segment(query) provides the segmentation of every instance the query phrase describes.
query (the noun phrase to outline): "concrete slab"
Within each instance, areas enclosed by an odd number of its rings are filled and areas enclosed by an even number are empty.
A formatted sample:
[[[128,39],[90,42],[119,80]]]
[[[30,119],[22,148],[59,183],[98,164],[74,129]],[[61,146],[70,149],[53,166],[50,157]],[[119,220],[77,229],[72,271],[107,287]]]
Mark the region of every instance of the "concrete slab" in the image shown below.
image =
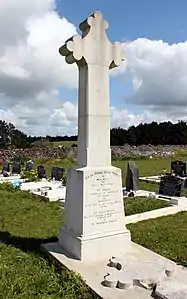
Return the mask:
[[[46,198],[51,202],[60,200],[62,200],[60,199],[65,200],[66,188],[67,187],[62,186],[62,187],[51,189],[53,190],[49,190],[45,189],[45,187],[42,189],[41,187],[40,191],[32,191],[32,193],[38,195],[42,196]]]
[[[37,182],[26,182],[21,185],[21,190],[32,191],[37,191],[37,189],[42,188],[57,188],[62,185],[62,182],[56,181],[48,181],[45,179],[46,180],[42,180]]]
[[[187,197],[182,196],[180,197],[172,196],[162,195],[156,192],[145,190],[136,190],[138,191],[134,191],[134,196],[137,197],[151,197],[157,199],[164,200],[168,202],[172,205],[174,206],[177,205],[183,206],[187,206]],[[125,192],[125,188],[123,188],[124,196],[124,198],[126,198],[128,197],[128,193]]]
[[[55,201],[57,201],[61,199],[64,200],[65,198],[66,190],[66,186],[63,186],[61,181],[48,181],[45,179],[42,180],[38,182],[26,182],[22,184],[21,185],[20,189],[22,190],[29,191],[34,194],[42,196],[49,200],[50,202]]]
[[[0,176],[0,183],[7,182],[12,182],[16,180],[19,180],[21,182],[25,182],[25,179],[21,179],[21,175],[13,175],[8,177]]]
[[[119,280],[119,271],[113,268],[108,266],[108,262],[111,257],[107,259],[93,263],[83,262],[75,259],[66,252],[64,250],[58,243],[44,244],[42,247],[54,260],[59,262],[59,265],[63,265],[69,269],[74,271],[79,274],[94,291],[104,299],[148,299],[152,298],[152,290],[144,287],[146,286],[136,284],[134,279],[133,287],[125,290],[115,287],[115,282],[111,288],[103,285],[105,285],[106,276],[113,274],[114,270],[118,272],[118,273],[114,280]],[[134,243],[132,243],[128,251],[118,259],[132,266],[134,262],[134,268],[129,266],[127,273],[131,274],[132,276],[141,278],[145,280],[145,269],[147,269],[147,279],[155,277],[164,281],[164,275],[166,278],[165,269],[169,273],[173,273],[171,269],[175,269],[175,275],[174,279],[179,282],[177,291],[180,291],[180,285],[182,285],[184,291],[184,284],[187,289],[187,271],[183,267],[179,266],[167,259],[153,252]],[[139,268],[139,276],[135,275],[137,262],[139,263],[138,270]],[[172,283],[172,277],[170,281],[172,285],[178,285],[176,284]],[[159,291],[162,290],[162,284],[159,288]],[[151,265],[149,269],[145,267]],[[124,284],[120,283],[122,287]],[[186,299],[186,297],[182,298]]]
[[[165,216],[176,214],[183,211],[187,211],[187,205],[183,206],[184,205],[178,205],[174,206],[163,208],[158,209],[149,211],[142,213],[131,215],[125,217],[125,223],[128,224],[132,223],[136,223],[140,221],[151,219],[153,219]]]
[[[139,181],[150,182],[151,183],[155,183],[159,184],[161,179],[161,176],[159,175],[155,176],[151,176],[143,177],[139,177]]]

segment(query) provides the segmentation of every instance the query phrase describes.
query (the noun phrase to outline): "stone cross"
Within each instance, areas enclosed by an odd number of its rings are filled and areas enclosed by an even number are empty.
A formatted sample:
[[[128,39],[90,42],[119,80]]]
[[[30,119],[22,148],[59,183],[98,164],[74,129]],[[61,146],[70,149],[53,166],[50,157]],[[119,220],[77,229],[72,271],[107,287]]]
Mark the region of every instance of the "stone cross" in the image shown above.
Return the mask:
[[[124,204],[123,200],[121,170],[111,165],[110,134],[110,106],[109,83],[109,69],[116,67],[123,61],[123,51],[120,43],[111,44],[108,39],[105,31],[108,27],[108,23],[104,21],[100,12],[96,12],[79,25],[82,32],[82,37],[77,35],[68,40],[59,50],[61,55],[64,55],[67,63],[76,63],[79,69],[78,112],[78,141],[77,164],[76,166],[68,170],[67,176],[64,223],[59,234],[59,244],[63,248],[72,256],[83,261],[91,261],[105,258],[112,255],[116,256],[128,248],[130,244],[130,233],[125,225]]]
[[[107,22],[103,19],[101,12],[96,12],[82,22],[79,27],[82,32],[82,37],[78,35],[71,37],[59,50],[60,54],[65,57],[66,62],[70,64],[76,62],[79,69],[78,111],[78,143],[77,162],[78,166],[107,166],[111,165],[110,134],[110,106],[109,77],[109,70],[118,66],[123,62],[123,54],[122,46],[119,42],[111,43],[106,34],[106,30],[109,26]]]

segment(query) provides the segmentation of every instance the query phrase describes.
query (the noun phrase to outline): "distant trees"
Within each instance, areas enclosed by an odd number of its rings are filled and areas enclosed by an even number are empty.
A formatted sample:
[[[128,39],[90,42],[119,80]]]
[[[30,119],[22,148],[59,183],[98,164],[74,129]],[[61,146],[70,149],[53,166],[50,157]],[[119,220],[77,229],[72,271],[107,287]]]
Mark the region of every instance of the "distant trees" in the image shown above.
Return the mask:
[[[187,123],[183,121],[178,121],[178,123],[174,124],[170,122],[163,122],[158,124],[157,122],[153,122],[149,124],[142,124],[142,123],[137,126],[132,126],[126,130],[120,127],[111,129],[110,136],[111,134],[111,146],[123,146],[124,144],[135,145],[146,145],[150,144],[155,145],[187,145]],[[71,141],[77,141],[77,135],[69,136],[48,136],[44,137],[38,136],[33,137],[29,136],[15,128],[13,124],[0,121],[0,148],[6,149],[9,148],[24,148],[29,147],[35,145],[41,146],[41,141],[43,146],[48,146],[52,144],[52,142]]]
[[[127,130],[120,128],[111,129],[111,145],[123,145],[126,143],[132,145],[142,145],[142,144],[146,145],[150,144],[155,145],[187,145],[187,123],[183,121],[178,121],[178,123],[174,124],[170,122],[163,122],[158,124],[157,122],[153,122],[149,124],[142,124],[142,123],[137,126],[132,126]]]
[[[14,148],[27,147],[29,144],[27,135],[16,129],[13,124],[9,123],[7,123],[4,121],[0,121],[0,148],[4,148],[5,149],[10,148]]]

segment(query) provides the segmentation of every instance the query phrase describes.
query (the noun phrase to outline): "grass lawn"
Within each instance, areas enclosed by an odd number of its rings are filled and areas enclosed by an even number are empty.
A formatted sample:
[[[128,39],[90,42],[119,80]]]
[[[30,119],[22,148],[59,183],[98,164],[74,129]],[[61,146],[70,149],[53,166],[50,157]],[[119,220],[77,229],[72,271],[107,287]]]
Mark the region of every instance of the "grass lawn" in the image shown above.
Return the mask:
[[[41,253],[39,246],[43,243],[56,241],[63,217],[58,202],[50,203],[41,200],[41,198],[24,191],[14,191],[11,185],[7,188],[7,184],[0,184],[0,270],[0,298],[29,299],[39,298],[40,299],[48,298],[53,299],[64,298],[81,299],[98,298],[85,284],[80,277],[64,269],[60,271],[51,264],[45,255]],[[126,206],[126,213],[130,214],[143,211],[148,208],[149,209],[162,207],[162,201],[158,201],[154,199],[148,204],[147,199],[143,198],[128,199]],[[135,226],[132,226],[132,230],[136,231]],[[142,238],[140,241],[145,242]]]
[[[43,255],[39,249],[40,244],[56,240],[62,220],[61,219],[62,215],[58,203],[48,203],[40,201],[40,198],[32,195],[27,192],[20,191],[2,190],[1,187],[0,194],[0,284],[0,298],[9,299],[32,299],[36,298],[43,299],[57,299],[64,298],[80,299],[99,298],[93,294],[83,281],[77,276],[65,270],[61,271],[57,271],[53,265],[51,265],[45,255]]]
[[[0,298],[9,299],[32,299],[36,298],[41,299],[93,299],[98,298],[86,285],[81,278],[66,270],[58,270],[49,261],[43,253],[39,250],[40,244],[57,240],[58,233],[63,220],[62,213],[57,202],[51,203],[41,201],[41,198],[22,191],[13,191],[11,187],[7,190],[4,185],[0,185],[0,291]],[[187,239],[187,212],[183,212],[178,214],[128,225],[132,235],[132,240],[181,264],[187,266],[187,253],[186,249]],[[141,198],[129,199],[126,200],[126,215],[128,215],[158,208],[164,207],[167,203],[159,200]],[[140,175],[158,174],[165,168],[169,171],[171,159],[148,159],[135,161],[140,168]],[[42,163],[46,168],[49,174],[52,165],[62,166],[66,168],[73,166],[73,162],[66,160],[48,160],[37,160],[38,164]],[[113,165],[120,167],[125,173],[127,161],[113,161]]]
[[[132,236],[132,240],[137,243],[170,259],[186,267],[187,267],[187,252],[186,248],[187,244],[187,212],[181,212],[174,215],[167,216],[156,219],[152,219],[144,221],[139,222],[135,224],[129,224],[128,227],[130,229]]]
[[[125,215],[127,216],[135,214],[142,213],[148,211],[154,210],[167,207],[170,207],[170,204],[167,202],[163,200],[159,200],[154,198],[140,197],[136,197],[134,198],[124,198],[125,206]]]

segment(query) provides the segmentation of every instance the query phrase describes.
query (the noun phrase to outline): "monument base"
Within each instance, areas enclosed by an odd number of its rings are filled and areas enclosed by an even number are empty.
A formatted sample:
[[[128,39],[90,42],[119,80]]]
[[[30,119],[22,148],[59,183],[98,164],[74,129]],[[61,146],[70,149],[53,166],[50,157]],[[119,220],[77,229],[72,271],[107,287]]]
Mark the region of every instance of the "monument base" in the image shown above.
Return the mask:
[[[94,261],[103,260],[103,258],[108,258],[108,259],[112,256],[117,256],[124,253],[130,248],[131,240],[130,231],[126,230],[122,232],[111,232],[107,234],[100,234],[92,236],[78,237],[73,234],[64,227],[61,229],[59,237],[59,245],[61,246],[76,259],[84,261]]]
[[[89,287],[102,298],[107,299],[142,299],[165,298],[177,298],[187,299],[187,272],[184,267],[175,264],[171,261],[151,251],[132,242],[130,249],[121,256],[120,257],[116,256],[118,264],[124,266],[120,269],[115,269],[115,266],[110,264],[108,258],[102,260],[86,262],[74,259],[57,243],[44,244],[42,247],[56,263],[60,267],[64,267],[80,275]],[[145,286],[146,282],[150,284],[156,280],[157,285],[156,294],[153,293],[153,289]],[[129,283],[131,279],[136,277],[134,285],[130,288],[126,287]],[[169,275],[169,271],[171,277],[167,277],[165,273],[164,273],[166,269]],[[168,285],[165,284],[165,279],[167,279]],[[115,284],[119,280],[118,286]],[[111,261],[115,264],[114,259]],[[144,285],[140,285],[141,281]],[[171,275],[173,271],[173,277]]]
[[[59,239],[59,244],[62,247],[73,256],[80,260],[97,260],[124,253],[131,241],[130,234],[125,225],[124,205],[123,198],[122,188],[121,169],[111,166],[107,167],[77,167],[73,168],[68,171],[65,207],[65,223],[60,232]]]

